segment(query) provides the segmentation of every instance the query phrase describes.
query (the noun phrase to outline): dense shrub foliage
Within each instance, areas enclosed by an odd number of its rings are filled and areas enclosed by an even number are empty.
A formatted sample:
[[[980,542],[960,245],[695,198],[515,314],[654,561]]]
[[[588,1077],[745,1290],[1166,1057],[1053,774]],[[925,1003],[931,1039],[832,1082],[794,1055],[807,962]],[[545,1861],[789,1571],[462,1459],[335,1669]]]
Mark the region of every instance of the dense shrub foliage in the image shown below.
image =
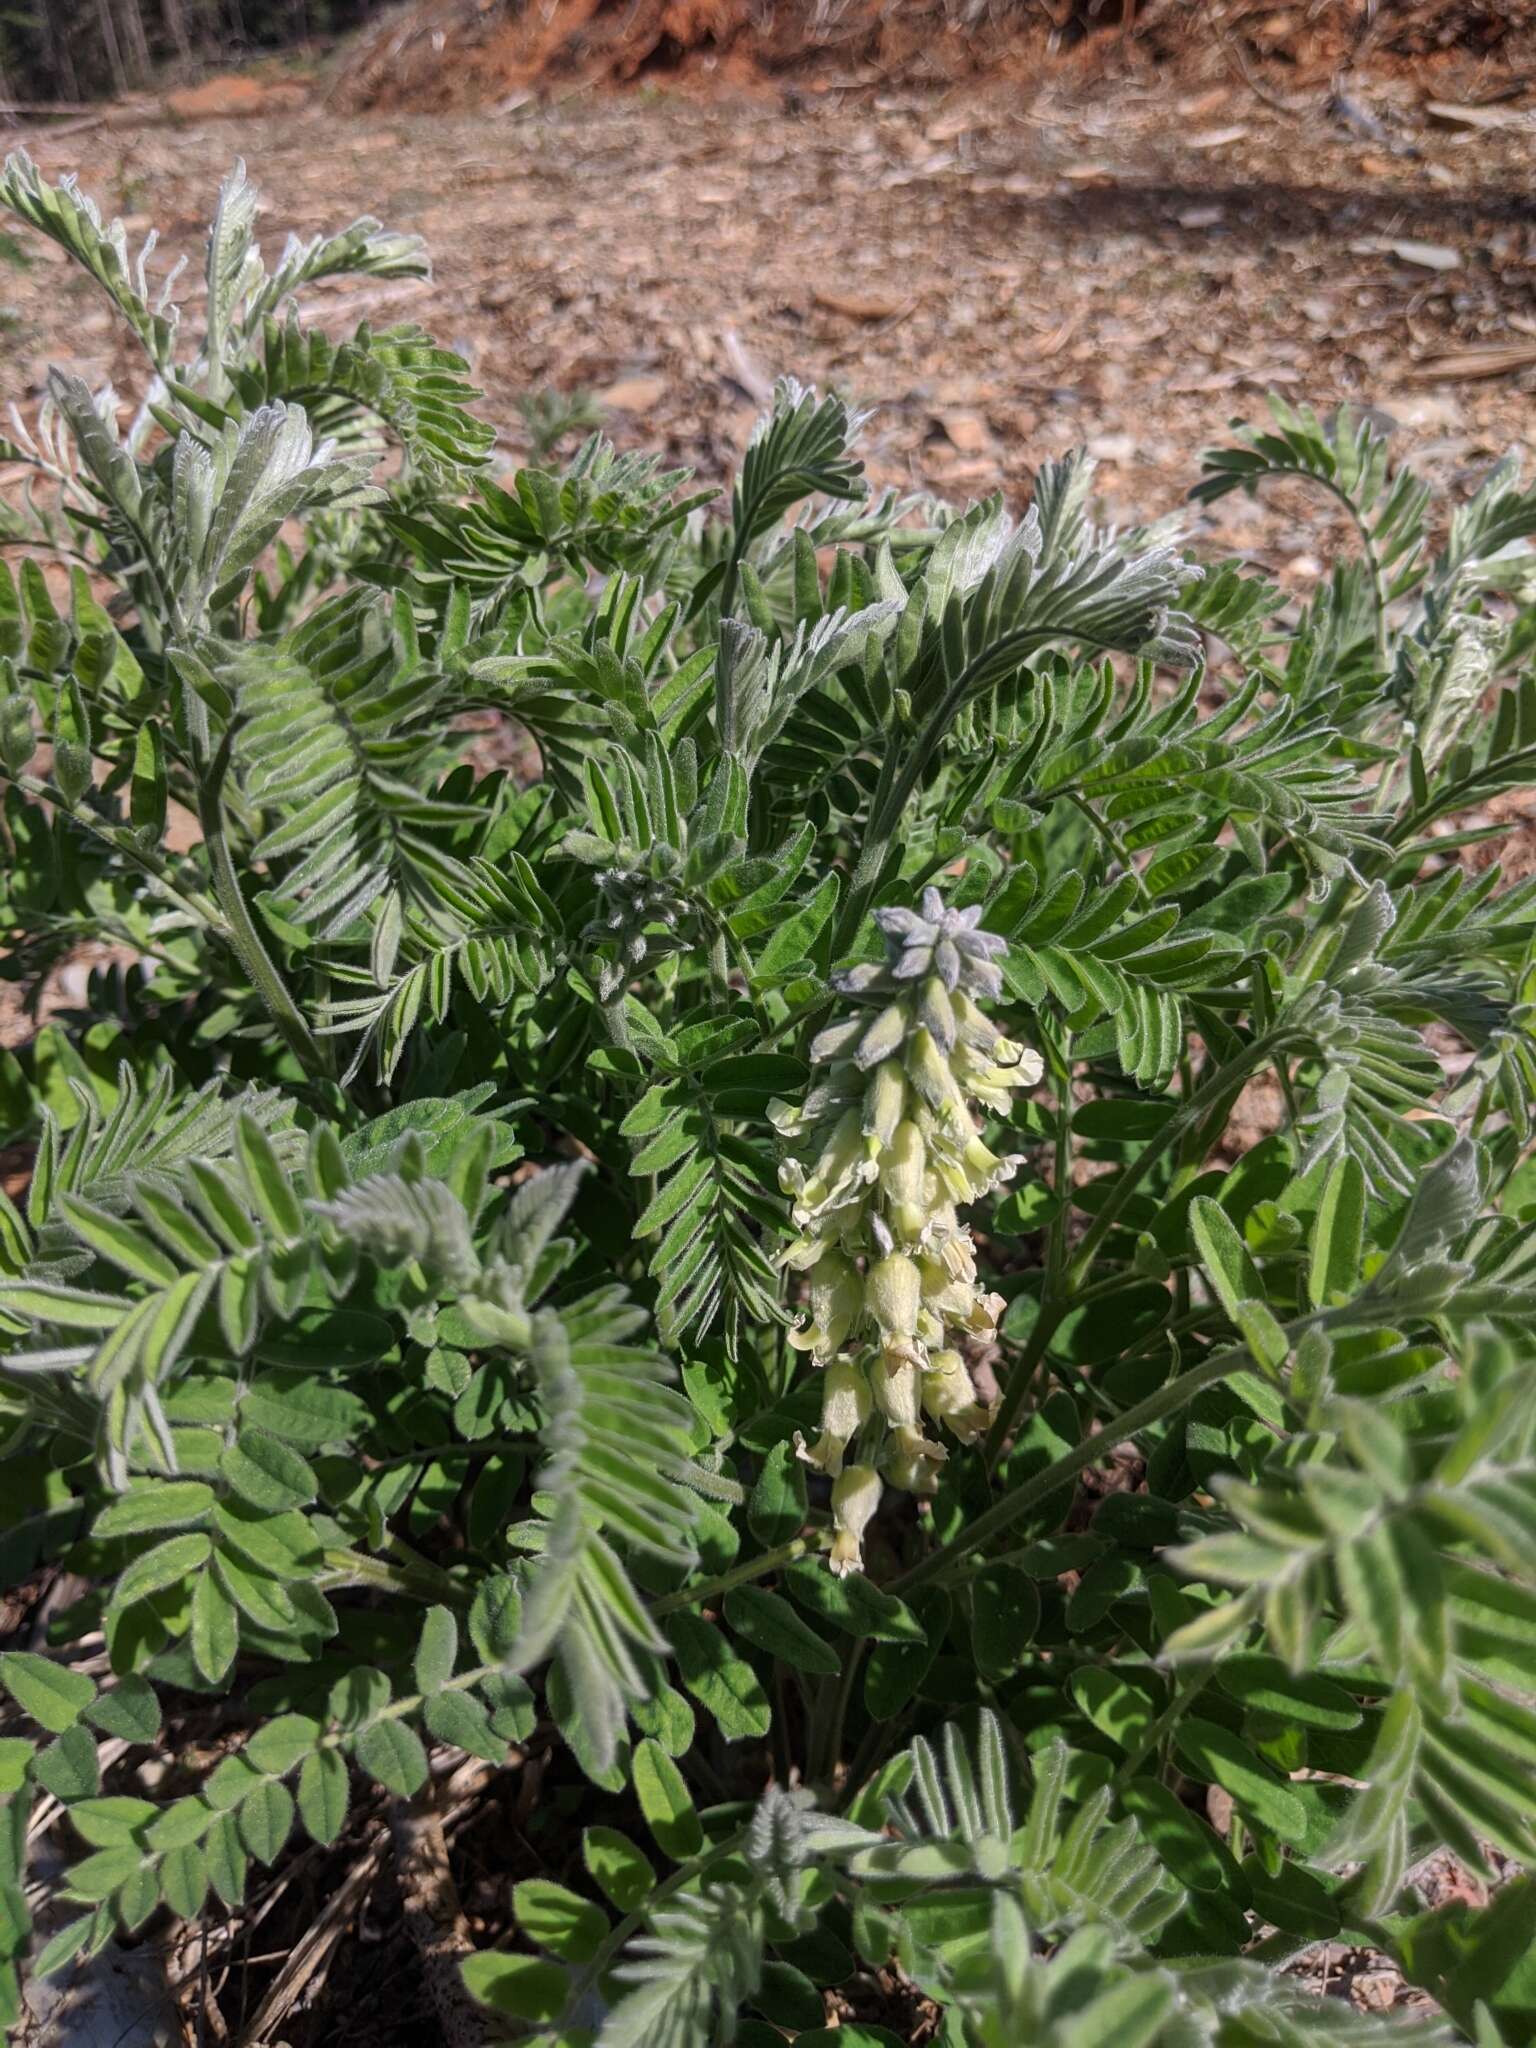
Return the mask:
[[[1240,562],[1194,563],[1176,531],[1096,532],[1083,461],[1044,465],[1025,518],[868,493],[846,404],[782,383],[720,517],[683,475],[604,443],[498,484],[462,364],[415,327],[330,339],[298,310],[319,277],[423,273],[420,247],[367,221],[263,263],[242,171],[220,193],[197,339],[84,197],[12,158],[0,197],[98,280],[148,358],[138,412],[63,375],[5,453],[36,481],[3,515],[17,570],[0,576],[5,972],[32,998],[83,957],[90,986],[0,1066],[0,1130],[28,1163],[0,1210],[7,1581],[61,1565],[89,1589],[0,1661],[15,1717],[1,1748],[7,1995],[165,1917],[232,1911],[298,1832],[331,1844],[358,1810],[422,1791],[434,1753],[567,1747],[587,1782],[567,1865],[516,1887],[516,1940],[466,1966],[473,1991],[548,2044],[686,2048],[824,2038],[823,1988],[894,1963],[958,2047],[1531,2040],[1536,2019],[1536,1540],[1534,880],[1480,861],[1491,805],[1536,769],[1536,496],[1506,463],[1447,515],[1366,425],[1287,411],[1206,460],[1198,499],[1287,477],[1319,486],[1357,535],[1296,617]],[[1383,1950],[1435,2003],[1399,2025],[1310,1999],[1285,1962],[1330,1939]],[[233,1732],[211,1772],[156,1748],[163,1709],[206,1702]],[[1491,1904],[1423,1911],[1414,1871],[1444,1849],[1493,1885]],[[29,1931],[28,1815],[66,1847],[41,1954]]]

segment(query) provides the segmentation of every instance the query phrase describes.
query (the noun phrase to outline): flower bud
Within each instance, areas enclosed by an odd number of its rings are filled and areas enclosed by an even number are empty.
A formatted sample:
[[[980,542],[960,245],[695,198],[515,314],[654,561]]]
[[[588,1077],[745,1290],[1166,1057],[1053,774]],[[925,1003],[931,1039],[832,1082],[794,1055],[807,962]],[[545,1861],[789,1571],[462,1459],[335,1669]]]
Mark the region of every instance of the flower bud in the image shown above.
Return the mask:
[[[909,1030],[910,1018],[905,1002],[899,1001],[887,1005],[863,1034],[854,1057],[857,1066],[865,1069],[875,1066],[900,1050]]]
[[[865,1136],[875,1140],[882,1149],[889,1146],[900,1123],[906,1103],[906,1080],[899,1062],[886,1060],[876,1069],[866,1088],[862,1126]]]
[[[816,1065],[851,1056],[866,1027],[863,1015],[857,1015],[851,1018],[840,1020],[823,1029],[811,1043],[810,1058]]]
[[[930,1497],[937,1492],[938,1467],[948,1459],[944,1447],[925,1438],[917,1426],[901,1426],[891,1432],[882,1462],[883,1473],[894,1488],[923,1497]]]
[[[842,1358],[834,1360],[826,1369],[823,1388],[822,1433],[814,1446],[807,1446],[801,1433],[795,1432],[794,1443],[797,1458],[834,1478],[842,1472],[844,1449],[871,1413],[871,1392],[864,1372],[852,1359]]]
[[[897,1426],[918,1424],[920,1414],[918,1366],[910,1360],[903,1360],[890,1370],[883,1360],[874,1367],[872,1377],[872,1391],[874,1403],[888,1422]]]
[[[872,1264],[865,1278],[864,1305],[880,1328],[884,1349],[899,1355],[915,1338],[922,1291],[920,1271],[915,1262],[900,1252],[895,1252]]]
[[[933,1110],[969,1134],[972,1128],[970,1116],[949,1063],[927,1028],[919,1027],[907,1038],[904,1058],[908,1077],[918,1092]]]
[[[930,1417],[944,1426],[963,1443],[971,1444],[984,1434],[990,1423],[990,1411],[977,1401],[970,1377],[959,1351],[948,1349],[932,1353],[922,1377],[922,1407]]]
[[[830,1569],[835,1576],[842,1577],[863,1569],[862,1539],[864,1531],[878,1507],[883,1489],[879,1474],[869,1465],[855,1465],[844,1469],[834,1483],[832,1501],[835,1534],[829,1560]]]
[[[954,1047],[956,1039],[956,1018],[950,995],[941,978],[936,975],[926,978],[920,992],[918,1013],[920,1022],[929,1032],[940,1050],[947,1053]]]
[[[809,1351],[817,1363],[824,1363],[840,1349],[862,1308],[863,1279],[849,1259],[837,1251],[825,1251],[812,1268],[810,1291],[811,1323],[806,1327],[790,1331],[788,1341],[796,1349]]]
[[[920,1240],[929,1227],[930,1217],[927,1199],[927,1151],[920,1126],[910,1119],[898,1125],[880,1162],[880,1183],[888,1203],[890,1224],[897,1239],[910,1243]]]

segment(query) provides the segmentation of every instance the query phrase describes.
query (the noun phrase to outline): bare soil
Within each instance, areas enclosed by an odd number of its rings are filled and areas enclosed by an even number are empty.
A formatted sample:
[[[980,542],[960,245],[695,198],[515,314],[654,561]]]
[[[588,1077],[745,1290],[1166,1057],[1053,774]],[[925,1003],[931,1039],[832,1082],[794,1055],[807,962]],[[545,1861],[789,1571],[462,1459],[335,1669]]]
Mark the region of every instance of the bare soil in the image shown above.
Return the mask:
[[[317,97],[301,110],[24,137],[50,175],[69,170],[135,233],[161,228],[155,268],[185,254],[195,275],[217,177],[238,152],[250,161],[268,198],[265,233],[311,233],[367,211],[428,238],[436,281],[345,286],[334,292],[334,324],[422,319],[472,361],[509,462],[527,457],[516,397],[546,387],[596,393],[618,442],[652,446],[715,481],[731,472],[773,376],[788,370],[872,404],[868,465],[875,481],[965,497],[1000,489],[1022,499],[1038,460],[1082,442],[1098,455],[1107,514],[1150,518],[1180,506],[1205,446],[1274,390],[1324,406],[1346,400],[1396,421],[1416,462],[1456,486],[1526,435],[1536,383],[1536,204],[1528,184],[1536,117],[1521,101],[1468,107],[1492,126],[1426,117],[1411,84],[1379,79],[1341,118],[1318,96],[1284,113],[1232,78],[1203,84],[1160,70],[1090,86],[1053,73],[1034,87],[776,101],[594,91],[497,115],[346,115]],[[50,361],[132,392],[143,382],[130,345],[63,254],[26,237],[27,269],[0,264],[7,396],[34,403]],[[1259,515],[1232,501],[1198,525],[1304,578],[1315,538],[1292,503]]]
[[[1254,65],[1280,84],[1327,82],[1353,68],[1408,73],[1490,64],[1518,72],[1536,49],[1536,5],[1526,0],[1306,0],[1306,4],[1268,4],[1268,0],[765,0],[470,0],[405,0],[344,47],[338,82],[341,102],[354,107],[446,108],[497,103],[524,87],[668,80],[771,89],[775,80],[793,79],[796,88],[901,83],[932,86],[990,76],[1026,84],[1065,58],[1089,76],[1124,66],[1189,65],[1213,57],[1244,74]]]

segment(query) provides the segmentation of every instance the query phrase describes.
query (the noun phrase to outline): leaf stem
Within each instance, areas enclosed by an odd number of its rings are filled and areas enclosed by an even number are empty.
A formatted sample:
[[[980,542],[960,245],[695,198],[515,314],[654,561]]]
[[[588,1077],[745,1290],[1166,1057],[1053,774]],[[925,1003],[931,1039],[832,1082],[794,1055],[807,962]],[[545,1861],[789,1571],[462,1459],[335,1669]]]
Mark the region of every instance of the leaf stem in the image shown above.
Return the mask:
[[[1198,1122],[1289,1041],[1291,1034],[1281,1027],[1252,1039],[1239,1055],[1221,1065],[1185,1102],[1118,1177],[1102,1209],[1094,1216],[1079,1243],[1064,1279],[1069,1297],[1083,1284],[1098,1250],[1148,1171],[1176,1141],[1181,1141]]]
[[[1088,633],[1068,627],[1023,626],[986,644],[967,662],[933,710],[910,751],[902,759],[894,732],[885,734],[885,757],[849,892],[833,941],[833,956],[847,951],[857,936],[909,800],[958,713],[973,692],[999,662],[1015,657],[1020,660],[1057,640],[1106,652],[1114,650]]]
[[[1079,812],[1102,842],[1123,871],[1134,882],[1138,904],[1145,905],[1151,901],[1146,885],[1130,854],[1111,825],[1099,817],[1087,800],[1069,789],[1066,793],[1068,802]]]
[[[448,1458],[471,1458],[482,1455],[493,1456],[516,1452],[527,1453],[532,1439],[485,1438],[472,1441],[461,1441],[418,1447],[385,1457],[371,1459],[367,1467],[369,1474],[418,1463],[439,1462]]]
[[[840,1755],[846,1718],[867,1645],[866,1638],[855,1638],[850,1645],[831,1700],[831,1711],[814,1725],[815,1739],[809,1774],[813,1782],[830,1784]]]
[[[653,1602],[649,1611],[655,1618],[721,1597],[740,1586],[752,1583],[781,1569],[797,1560],[825,1549],[830,1541],[830,1531],[815,1531],[782,1544],[715,1578],[684,1587]]]
[[[120,827],[110,826],[82,807],[67,808],[58,794],[33,775],[23,773],[14,779],[16,786],[38,801],[54,804],[69,823],[96,838],[136,867],[161,893],[200,924],[228,936],[216,905],[199,893],[184,891],[172,880],[166,863],[141,845],[135,844],[130,834]]]
[[[1254,1039],[1235,1060],[1225,1063],[1193,1093],[1118,1178],[1102,1210],[1093,1218],[1064,1272],[1048,1267],[1039,1313],[1024,1350],[1012,1372],[987,1437],[985,1455],[988,1470],[993,1470],[1029,1396],[1050,1343],[1068,1311],[1093,1293],[1112,1291],[1105,1282],[1090,1288],[1087,1277],[1099,1247],[1114,1226],[1133,1192],[1153,1164],[1251,1071],[1272,1057],[1288,1038],[1277,1029]],[[1058,1181],[1062,1181],[1069,1148],[1065,1122],[1058,1128],[1056,1152]],[[1064,1119],[1070,1116],[1067,1068],[1061,1070]],[[1071,1191],[1061,1183],[1055,1190],[1065,1206]],[[1059,1259],[1062,1240],[1058,1235],[1051,1244]]]
[[[1065,1300],[1042,1298],[1037,1318],[1019,1358],[1010,1373],[1006,1390],[990,1426],[984,1449],[984,1459],[989,1473],[994,1469],[1037,1380],[1039,1369],[1050,1343],[1066,1313]]]
[[[1214,1661],[1195,1668],[1174,1689],[1166,1707],[1149,1725],[1143,1736],[1127,1752],[1111,1781],[1112,1788],[1118,1790],[1128,1783],[1146,1757],[1159,1747],[1165,1737],[1179,1721],[1191,1702],[1214,1674]]]
[[[447,1574],[438,1575],[424,1565],[396,1565],[349,1548],[327,1548],[322,1553],[325,1572],[322,1583],[332,1586],[365,1585],[403,1593],[414,1598],[465,1605],[469,1603],[469,1592]]]
[[[225,736],[209,770],[199,777],[198,810],[215,893],[228,928],[229,939],[256,991],[266,1005],[283,1038],[308,1076],[326,1076],[333,1070],[329,1055],[316,1039],[267,952],[245,900],[230,851],[220,791],[229,763],[233,737],[232,728]]]

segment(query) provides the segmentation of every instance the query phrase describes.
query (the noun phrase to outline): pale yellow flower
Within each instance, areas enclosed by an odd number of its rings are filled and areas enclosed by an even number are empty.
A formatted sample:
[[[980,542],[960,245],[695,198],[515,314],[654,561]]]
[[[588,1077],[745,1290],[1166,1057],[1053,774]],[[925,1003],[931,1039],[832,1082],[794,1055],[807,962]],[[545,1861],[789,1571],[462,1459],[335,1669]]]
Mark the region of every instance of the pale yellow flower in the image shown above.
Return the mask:
[[[882,1470],[886,1479],[894,1488],[922,1497],[931,1497],[938,1489],[938,1469],[947,1459],[947,1452],[943,1446],[926,1438],[919,1427],[903,1425],[891,1430],[882,1458]]]
[[[866,1374],[856,1362],[846,1357],[835,1359],[825,1370],[822,1409],[822,1433],[814,1446],[807,1446],[801,1432],[795,1432],[794,1443],[797,1458],[834,1478],[842,1472],[844,1450],[871,1413],[872,1397]]]
[[[990,1425],[955,1339],[992,1333],[1004,1303],[978,1283],[975,1247],[959,1211],[1012,1178],[1022,1161],[993,1150],[978,1127],[977,1106],[1006,1119],[1016,1092],[1040,1080],[1041,1059],[1004,1036],[975,1000],[1002,994],[1004,940],[981,929],[979,905],[954,908],[930,885],[918,910],[892,906],[874,912],[888,945],[885,962],[863,961],[833,978],[854,1013],[821,1029],[810,1050],[821,1073],[800,1104],[772,1103],[769,1114],[791,1151],[781,1174],[798,1233],[780,1263],[810,1274],[809,1320],[789,1340],[826,1367],[821,1433],[814,1446],[795,1436],[797,1455],[834,1477],[834,1572],[862,1568],[861,1534],[879,1504],[882,1481],[920,1496],[933,1495],[947,1451],[924,1435],[925,1414],[961,1443],[974,1443]],[[856,1438],[863,1463],[842,1464]]]
[[[929,1182],[926,1145],[920,1125],[909,1119],[897,1126],[879,1164],[879,1183],[888,1203],[888,1220],[898,1242],[911,1245],[922,1240],[930,1225]]]
[[[932,1352],[922,1376],[921,1406],[931,1418],[946,1428],[962,1443],[971,1444],[985,1434],[991,1419],[990,1411],[976,1399],[975,1390],[961,1354],[952,1348]]]
[[[922,1298],[922,1280],[919,1266],[904,1253],[894,1252],[871,1265],[865,1278],[864,1306],[879,1328],[883,1350],[888,1358],[916,1357],[914,1347]]]
[[[850,1259],[836,1251],[824,1251],[810,1271],[810,1325],[790,1331],[787,1339],[794,1348],[809,1351],[817,1364],[824,1364],[842,1348],[862,1308],[864,1280]]]
[[[843,1469],[833,1486],[832,1501],[835,1533],[829,1559],[829,1567],[835,1576],[843,1577],[863,1570],[862,1536],[878,1506],[882,1491],[880,1475],[870,1465],[853,1465]]]

